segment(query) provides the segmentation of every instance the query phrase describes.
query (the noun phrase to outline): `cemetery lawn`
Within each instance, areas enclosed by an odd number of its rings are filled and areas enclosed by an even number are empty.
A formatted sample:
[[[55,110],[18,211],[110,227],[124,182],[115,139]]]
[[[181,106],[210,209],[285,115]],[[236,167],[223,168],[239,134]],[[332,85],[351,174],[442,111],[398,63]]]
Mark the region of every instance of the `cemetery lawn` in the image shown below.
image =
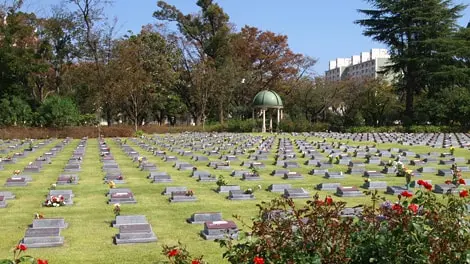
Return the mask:
[[[222,258],[223,251],[216,242],[204,240],[200,235],[203,225],[185,223],[194,212],[221,212],[224,220],[234,220],[233,214],[240,215],[247,223],[251,223],[251,218],[257,215],[257,203],[279,197],[280,193],[272,193],[265,190],[272,183],[288,183],[295,187],[301,187],[310,192],[311,196],[318,192],[321,198],[334,193],[330,191],[318,191],[313,188],[319,183],[338,182],[345,186],[363,186],[364,177],[346,174],[344,179],[328,179],[307,174],[314,166],[303,165],[309,158],[297,158],[296,162],[302,167],[289,170],[299,172],[305,177],[301,180],[286,180],[269,175],[274,169],[283,169],[275,164],[275,152],[279,143],[277,139],[268,160],[262,161],[267,167],[259,170],[262,180],[247,182],[230,176],[231,171],[218,171],[206,166],[209,162],[197,162],[164,149],[169,154],[177,156],[180,161],[186,161],[196,166],[199,170],[208,171],[217,176],[223,175],[229,184],[240,185],[242,189],[253,188],[256,199],[252,201],[231,201],[226,199],[227,194],[219,194],[214,191],[218,186],[214,183],[200,183],[190,177],[191,171],[179,171],[172,166],[174,162],[168,163],[144,150],[128,138],[127,143],[151,162],[157,165],[158,171],[167,171],[171,176],[174,182],[154,184],[147,178],[148,172],[140,171],[137,166],[121,149],[114,139],[105,139],[125,178],[126,183],[116,188],[130,188],[137,200],[137,204],[122,204],[121,215],[145,214],[159,241],[155,243],[126,245],[113,245],[113,238],[119,229],[110,227],[111,221],[115,219],[112,206],[107,204],[108,185],[103,183],[104,172],[102,172],[97,139],[88,139],[78,185],[58,186],[57,189],[71,189],[75,195],[74,205],[56,208],[46,208],[41,206],[51,185],[63,171],[65,165],[79,142],[76,138],[52,159],[52,164],[44,166],[40,173],[32,174],[34,180],[25,187],[4,187],[3,184],[15,169],[22,169],[31,161],[57,144],[61,140],[56,140],[26,157],[0,171],[0,190],[12,191],[16,196],[16,200],[9,200],[7,208],[0,209],[0,259],[12,257],[12,248],[23,238],[26,228],[31,224],[35,213],[42,213],[46,218],[63,217],[70,226],[61,232],[65,242],[64,246],[55,248],[28,249],[26,254],[43,259],[48,259],[50,263],[98,263],[102,264],[123,263],[156,263],[165,259],[161,253],[163,244],[175,244],[180,240],[194,256],[203,255],[208,262],[213,264],[226,263]],[[168,197],[161,194],[166,186],[185,186],[193,191],[198,201],[186,203],[168,203]],[[396,144],[377,144],[377,149],[405,148],[418,154],[433,152],[448,152],[448,149],[433,148],[420,146],[404,146]],[[341,198],[333,195],[334,200],[348,201],[348,206],[367,204],[371,201],[367,196],[356,198]],[[371,180],[385,181],[390,185],[404,185],[405,179],[390,174],[385,177]],[[423,173],[421,179],[432,180],[432,184],[441,183],[450,178]],[[239,161],[230,163],[233,170],[247,170],[240,165],[250,154],[239,155]],[[456,148],[455,157],[464,157],[466,161],[470,158],[469,150]],[[366,164],[366,169],[380,171],[383,166]],[[346,171],[347,167],[342,165],[335,165],[330,171]],[[353,146],[374,144],[349,141],[348,145]],[[294,139],[305,139],[305,137],[285,136],[291,139],[295,147]],[[433,165],[426,166],[449,169],[448,165]],[[397,198],[380,191],[384,196],[393,201]],[[323,139],[309,137],[308,142],[316,142]],[[218,156],[210,156],[209,161],[219,161]],[[242,230],[248,231],[240,222],[235,221]],[[304,204],[305,199],[295,200],[297,204]],[[414,170],[422,166],[406,166]],[[256,190],[258,185],[262,185],[262,190]],[[464,174],[463,178],[468,179],[470,176]],[[203,155],[201,151],[193,155]],[[300,155],[297,148],[295,154]]]

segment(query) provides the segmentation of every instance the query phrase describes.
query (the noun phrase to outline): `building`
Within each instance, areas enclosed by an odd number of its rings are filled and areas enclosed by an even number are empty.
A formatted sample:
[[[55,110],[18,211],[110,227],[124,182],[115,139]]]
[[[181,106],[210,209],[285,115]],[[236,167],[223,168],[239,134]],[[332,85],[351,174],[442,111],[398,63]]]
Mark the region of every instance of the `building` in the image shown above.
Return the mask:
[[[372,49],[368,52],[361,52],[360,55],[354,55],[349,58],[338,58],[329,62],[329,69],[325,73],[325,77],[326,81],[336,81],[350,79],[372,78],[376,78],[383,75],[379,72],[383,71],[383,67],[390,63],[390,56],[386,49]]]

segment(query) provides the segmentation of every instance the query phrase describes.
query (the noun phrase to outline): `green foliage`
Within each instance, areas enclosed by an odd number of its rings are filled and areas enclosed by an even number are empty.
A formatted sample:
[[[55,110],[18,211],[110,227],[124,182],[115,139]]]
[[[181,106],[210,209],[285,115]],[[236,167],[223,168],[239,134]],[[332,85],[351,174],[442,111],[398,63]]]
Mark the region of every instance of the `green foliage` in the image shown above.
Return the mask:
[[[290,119],[285,119],[280,122],[280,130],[283,132],[318,132],[323,131],[323,132],[329,129],[329,124],[325,123],[319,122],[312,123],[304,119],[294,121]]]
[[[443,89],[441,76],[453,76],[454,68],[449,66],[461,59],[456,56],[457,51],[453,45],[449,45],[453,36],[453,31],[456,25],[456,21],[465,7],[464,5],[456,5],[451,1],[434,0],[412,1],[378,0],[370,0],[369,2],[374,9],[368,9],[358,10],[366,17],[355,22],[364,27],[364,34],[388,46],[391,53],[391,64],[385,70],[399,75],[399,87],[405,96],[405,106],[404,125],[409,126],[414,119],[414,96],[426,90],[434,92]],[[455,83],[456,78],[446,79],[445,84]],[[461,45],[458,49],[466,47]]]
[[[208,264],[206,263],[208,262],[204,261],[203,256],[197,257],[192,257],[184,245],[179,242],[178,241],[178,245],[173,246],[163,245],[162,248],[162,254],[166,256],[168,260],[169,261],[164,261],[159,263],[178,264]]]
[[[247,120],[242,120],[232,119],[228,121],[226,125],[227,127],[227,131],[230,132],[253,132],[253,131],[255,128],[256,123],[252,120],[251,119]]]
[[[135,137],[140,137],[144,135],[144,131],[140,130],[137,130],[135,133]]]
[[[276,199],[268,203],[263,202],[259,206],[259,214],[250,227],[252,231],[249,235],[238,242],[227,240],[220,241],[220,245],[226,249],[224,256],[230,263],[251,263],[255,257],[261,257],[268,263],[420,263],[466,263],[470,256],[470,223],[466,205],[470,200],[463,192],[458,196],[447,193],[444,202],[429,191],[417,191],[413,199],[400,195],[396,203],[386,201],[375,192],[371,192],[372,206],[365,206],[360,219],[344,218],[340,216],[340,211],[345,207],[345,202],[333,202],[330,196],[323,201],[316,196],[303,207],[296,207],[292,200],[284,199]],[[381,200],[385,202],[376,208]]]
[[[31,124],[32,115],[32,111],[29,105],[23,100],[16,96],[9,100],[5,99],[0,99],[0,126],[23,126]]]
[[[76,125],[79,121],[80,116],[77,107],[73,101],[69,98],[64,98],[57,96],[51,96],[38,108],[39,120],[35,121],[40,123],[39,124],[50,127],[56,127],[61,128],[63,127]]]
[[[216,184],[218,185],[216,186],[225,186],[227,185],[227,181],[225,179],[222,175],[220,175],[217,180]]]

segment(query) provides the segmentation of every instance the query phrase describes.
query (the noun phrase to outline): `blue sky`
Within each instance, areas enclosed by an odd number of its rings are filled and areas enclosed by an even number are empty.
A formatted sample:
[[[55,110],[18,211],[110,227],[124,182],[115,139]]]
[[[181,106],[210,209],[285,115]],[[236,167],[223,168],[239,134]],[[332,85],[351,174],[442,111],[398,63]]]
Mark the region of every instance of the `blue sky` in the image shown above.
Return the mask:
[[[319,60],[315,68],[316,73],[322,75],[328,66],[328,61],[340,57],[347,57],[374,48],[385,47],[379,43],[374,42],[369,38],[362,36],[362,29],[352,21],[361,18],[356,9],[369,7],[365,0],[293,0],[289,1],[273,0],[215,0],[230,17],[230,21],[239,29],[245,25],[255,26],[263,30],[267,30],[288,36],[291,49],[295,52],[304,54],[314,57]],[[139,31],[142,25],[156,22],[152,15],[157,8],[155,0],[115,0],[113,5],[106,9],[109,18],[117,17],[121,35],[130,29],[135,32]],[[25,6],[27,10],[38,12],[43,15],[47,15],[51,5],[61,3],[61,0],[26,0]],[[167,0],[167,3],[174,5],[184,13],[194,13],[198,11],[195,0]],[[470,7],[463,12],[463,16],[459,21],[459,25],[466,25],[470,20]],[[457,3],[470,4],[470,0],[453,0]]]

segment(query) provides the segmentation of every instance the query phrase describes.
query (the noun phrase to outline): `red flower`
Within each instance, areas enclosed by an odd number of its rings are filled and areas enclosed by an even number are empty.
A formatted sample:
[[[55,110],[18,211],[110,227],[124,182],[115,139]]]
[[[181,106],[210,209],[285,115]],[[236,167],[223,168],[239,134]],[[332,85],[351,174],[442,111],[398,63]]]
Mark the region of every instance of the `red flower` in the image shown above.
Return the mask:
[[[401,197],[402,196],[406,198],[410,198],[414,195],[410,192],[408,191],[404,191],[401,193]]]
[[[324,205],[324,201],[318,200],[315,201],[315,202],[317,206],[320,206]]]
[[[264,259],[260,257],[258,257],[256,256],[253,261],[254,263],[255,264],[264,264]]]
[[[403,211],[403,209],[401,205],[399,204],[395,204],[392,206],[392,210],[398,213],[399,214],[401,214]]]
[[[420,179],[420,180],[417,181],[417,184],[420,185],[424,185],[425,181],[424,181]]]
[[[192,260],[191,264],[201,264],[201,262],[199,260],[195,259],[196,260]]]
[[[465,185],[466,183],[464,179],[461,178],[458,180],[459,184]]]
[[[168,256],[171,257],[176,256],[178,254],[178,250],[177,249],[173,249],[168,252]]]
[[[24,244],[21,244],[17,245],[16,249],[22,251],[23,251],[27,250],[27,246]]]
[[[48,260],[37,259],[37,264],[48,264]]]
[[[463,198],[467,197],[469,194],[468,190],[462,190],[459,194],[460,197]]]
[[[445,184],[451,184],[453,182],[451,180],[447,180],[446,179]]]
[[[432,190],[432,184],[428,183],[429,182],[424,181],[424,185],[423,183],[425,189],[430,190],[428,191]]]
[[[325,199],[325,201],[327,205],[331,205],[333,202],[333,200],[331,196],[327,196]]]
[[[415,214],[416,214],[419,208],[420,207],[416,204],[411,203],[408,207],[409,211],[410,210]]]

